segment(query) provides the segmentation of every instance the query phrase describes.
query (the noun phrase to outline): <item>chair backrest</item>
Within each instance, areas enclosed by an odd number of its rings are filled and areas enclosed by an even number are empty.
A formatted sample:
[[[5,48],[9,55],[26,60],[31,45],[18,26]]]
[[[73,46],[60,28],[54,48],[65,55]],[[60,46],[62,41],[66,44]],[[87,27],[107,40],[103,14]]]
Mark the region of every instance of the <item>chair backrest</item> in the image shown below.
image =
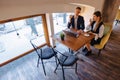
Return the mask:
[[[30,42],[36,52],[39,57],[40,57],[39,51],[40,49],[41,52],[40,53],[42,53],[42,51],[40,48],[38,51],[38,48],[32,41],[31,39]]]
[[[112,31],[112,24],[106,23],[104,25],[104,36],[101,41],[100,44],[97,44],[93,46],[98,49],[102,49],[104,47],[108,40]]]
[[[107,33],[111,33],[112,29],[112,24],[108,23],[105,23],[104,26],[104,37]]]
[[[65,61],[68,57],[68,56],[63,53],[59,52],[58,50],[54,49],[53,51],[56,53],[58,62],[60,63],[64,63]],[[58,53],[60,54],[57,54]]]

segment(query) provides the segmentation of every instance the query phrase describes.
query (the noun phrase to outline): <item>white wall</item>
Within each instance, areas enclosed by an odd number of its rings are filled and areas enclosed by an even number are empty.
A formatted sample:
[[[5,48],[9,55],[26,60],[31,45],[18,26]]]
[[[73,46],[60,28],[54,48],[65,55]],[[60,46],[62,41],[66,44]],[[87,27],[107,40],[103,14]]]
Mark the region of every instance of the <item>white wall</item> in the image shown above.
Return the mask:
[[[82,15],[84,16],[85,24],[85,28],[89,23],[90,18],[93,18],[93,14],[95,10],[95,8],[91,7],[85,7],[84,13]]]
[[[102,10],[103,5],[104,1],[105,0],[0,0],[0,20],[3,20],[13,18],[25,16],[30,15],[45,13],[54,12],[69,12],[74,10],[73,4],[72,6],[70,3],[85,4],[95,7],[96,10]]]

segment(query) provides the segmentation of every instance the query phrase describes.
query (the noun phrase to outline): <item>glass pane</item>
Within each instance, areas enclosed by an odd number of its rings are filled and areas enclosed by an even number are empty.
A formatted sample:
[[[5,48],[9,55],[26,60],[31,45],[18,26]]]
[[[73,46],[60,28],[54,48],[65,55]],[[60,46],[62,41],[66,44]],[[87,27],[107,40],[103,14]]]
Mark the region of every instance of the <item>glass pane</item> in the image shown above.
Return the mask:
[[[30,43],[30,40],[33,39],[37,41],[37,45],[41,45],[41,44],[45,43],[45,39],[43,29],[42,21],[42,17],[40,15],[39,17],[35,17],[22,20],[15,21],[2,24],[0,24],[0,63],[4,62],[26,52],[32,49],[33,49],[33,48]]]
[[[66,28],[67,28],[67,24],[69,19],[69,15],[74,14],[72,13],[53,13],[53,16],[54,28],[55,33],[57,33],[61,31]]]

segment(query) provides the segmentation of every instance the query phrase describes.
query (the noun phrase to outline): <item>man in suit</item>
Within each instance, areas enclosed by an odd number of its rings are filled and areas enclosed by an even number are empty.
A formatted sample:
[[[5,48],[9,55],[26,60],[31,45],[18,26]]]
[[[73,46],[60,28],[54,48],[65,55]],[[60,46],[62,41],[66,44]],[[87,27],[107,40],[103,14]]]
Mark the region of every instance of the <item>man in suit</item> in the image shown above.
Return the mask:
[[[85,27],[84,24],[84,18],[83,17],[79,15],[81,10],[81,8],[80,7],[76,7],[75,12],[76,13],[72,16],[70,16],[70,19],[68,23],[68,28],[74,28],[74,29],[83,31]]]
[[[83,17],[79,15],[81,10],[81,8],[80,7],[76,7],[75,12],[75,14],[74,15],[70,15],[70,19],[68,23],[68,27],[67,25],[68,28],[72,28],[77,30],[77,33],[82,33],[85,27],[84,22],[84,18]],[[71,50],[70,51],[71,53],[75,53]]]

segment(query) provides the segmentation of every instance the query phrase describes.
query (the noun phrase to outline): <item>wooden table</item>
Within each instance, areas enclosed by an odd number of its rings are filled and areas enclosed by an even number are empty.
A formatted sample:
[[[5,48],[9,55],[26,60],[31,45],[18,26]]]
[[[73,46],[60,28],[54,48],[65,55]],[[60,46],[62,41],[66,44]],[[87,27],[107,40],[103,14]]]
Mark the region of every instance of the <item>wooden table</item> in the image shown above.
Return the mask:
[[[83,35],[87,33],[84,32],[83,33],[79,35],[80,36],[76,38],[65,34],[65,38],[63,42],[60,37],[60,33],[58,33],[53,36],[52,35],[53,40],[57,41],[61,43],[67,47],[74,51],[77,51],[87,43],[93,39],[95,35],[93,34],[89,34],[89,36],[85,36]],[[74,29],[73,31],[75,31]]]

